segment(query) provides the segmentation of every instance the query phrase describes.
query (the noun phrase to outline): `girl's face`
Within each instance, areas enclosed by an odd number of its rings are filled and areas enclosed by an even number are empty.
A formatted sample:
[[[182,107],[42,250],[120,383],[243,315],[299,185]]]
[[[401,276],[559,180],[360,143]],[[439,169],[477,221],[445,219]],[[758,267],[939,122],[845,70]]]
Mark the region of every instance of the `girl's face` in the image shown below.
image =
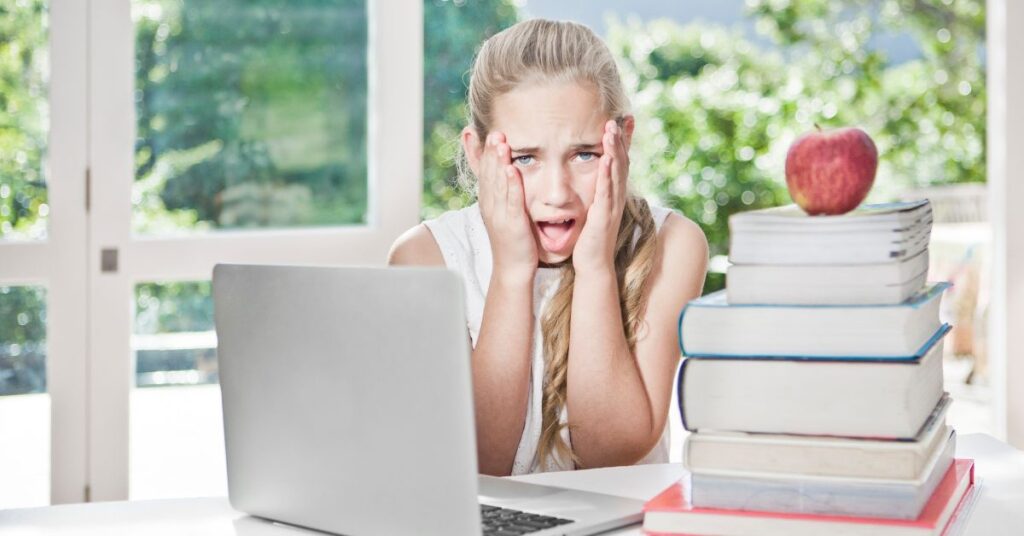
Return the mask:
[[[561,263],[571,255],[587,217],[587,213],[594,199],[599,162],[604,150],[601,142],[605,124],[610,118],[604,114],[598,92],[593,86],[574,83],[534,83],[521,86],[496,98],[493,105],[493,131],[504,133],[511,150],[512,165],[519,170],[523,179],[526,208],[531,219],[540,260],[546,263]],[[627,117],[622,125],[627,150],[633,127],[633,117]]]

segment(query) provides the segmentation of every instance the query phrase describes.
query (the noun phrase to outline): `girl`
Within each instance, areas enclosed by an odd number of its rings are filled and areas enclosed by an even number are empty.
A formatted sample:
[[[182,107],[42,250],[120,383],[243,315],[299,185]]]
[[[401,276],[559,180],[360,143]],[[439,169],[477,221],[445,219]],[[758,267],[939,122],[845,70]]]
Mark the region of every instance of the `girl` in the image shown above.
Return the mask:
[[[392,247],[389,265],[442,265],[462,273],[466,286],[479,464],[481,473],[499,475],[668,461],[667,417],[679,354],[676,318],[686,302],[701,293],[707,261],[707,244],[700,228],[685,218],[627,193],[628,150],[635,123],[614,61],[606,45],[589,29],[576,23],[527,20],[489,38],[480,48],[471,73],[468,99],[469,125],[460,133],[464,160],[459,177],[476,188],[477,204],[424,223],[406,232]]]

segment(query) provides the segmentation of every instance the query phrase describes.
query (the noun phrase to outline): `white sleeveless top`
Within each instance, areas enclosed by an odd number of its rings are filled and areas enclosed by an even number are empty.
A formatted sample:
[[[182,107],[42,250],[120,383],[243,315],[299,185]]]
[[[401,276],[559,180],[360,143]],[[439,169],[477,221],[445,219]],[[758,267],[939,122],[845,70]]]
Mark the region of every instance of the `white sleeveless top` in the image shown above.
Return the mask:
[[[433,235],[443,255],[446,266],[462,275],[465,285],[466,311],[470,336],[475,348],[480,330],[485,301],[492,270],[492,256],[489,240],[478,205],[474,204],[461,210],[447,212],[435,219],[424,222]],[[541,312],[556,291],[560,280],[559,269],[539,267],[534,280],[534,330],[530,386],[524,428],[512,468],[512,475],[541,472],[544,466],[535,459],[541,433],[542,419],[542,398],[544,375],[543,345],[540,324]],[[639,463],[668,463],[669,427],[667,422],[661,438],[654,448]],[[554,452],[546,465],[551,470],[574,470],[571,460],[561,460]],[[655,206],[650,206],[657,231],[661,226],[672,210]],[[568,429],[562,428],[562,438],[570,445]],[[563,407],[560,422],[567,423],[567,410]]]

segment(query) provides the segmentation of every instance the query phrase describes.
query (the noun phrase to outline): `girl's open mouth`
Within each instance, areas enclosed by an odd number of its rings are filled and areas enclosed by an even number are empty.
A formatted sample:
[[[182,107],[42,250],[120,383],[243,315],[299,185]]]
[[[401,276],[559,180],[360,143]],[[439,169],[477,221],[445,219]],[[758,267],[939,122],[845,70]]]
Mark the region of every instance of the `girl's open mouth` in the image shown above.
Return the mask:
[[[549,221],[540,221],[536,222],[542,247],[549,252],[561,252],[568,245],[569,241],[572,237],[576,220],[571,218],[570,219]]]

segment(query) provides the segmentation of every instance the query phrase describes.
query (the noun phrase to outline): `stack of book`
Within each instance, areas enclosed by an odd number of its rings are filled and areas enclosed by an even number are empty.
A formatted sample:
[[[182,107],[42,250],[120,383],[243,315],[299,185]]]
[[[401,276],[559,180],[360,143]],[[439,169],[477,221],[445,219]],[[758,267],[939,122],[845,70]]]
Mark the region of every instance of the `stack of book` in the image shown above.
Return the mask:
[[[722,534],[943,534],[973,487],[973,461],[954,459],[956,433],[944,421],[950,398],[943,392],[942,343],[950,327],[940,322],[938,308],[946,283],[926,284],[931,215],[928,201],[908,203],[866,205],[846,215],[809,217],[794,206],[741,213],[730,218],[731,245],[727,289],[690,302],[680,315],[680,343],[685,357],[679,376],[679,398],[684,427],[689,430],[684,459],[690,475],[648,503],[643,527],[650,533]]]

